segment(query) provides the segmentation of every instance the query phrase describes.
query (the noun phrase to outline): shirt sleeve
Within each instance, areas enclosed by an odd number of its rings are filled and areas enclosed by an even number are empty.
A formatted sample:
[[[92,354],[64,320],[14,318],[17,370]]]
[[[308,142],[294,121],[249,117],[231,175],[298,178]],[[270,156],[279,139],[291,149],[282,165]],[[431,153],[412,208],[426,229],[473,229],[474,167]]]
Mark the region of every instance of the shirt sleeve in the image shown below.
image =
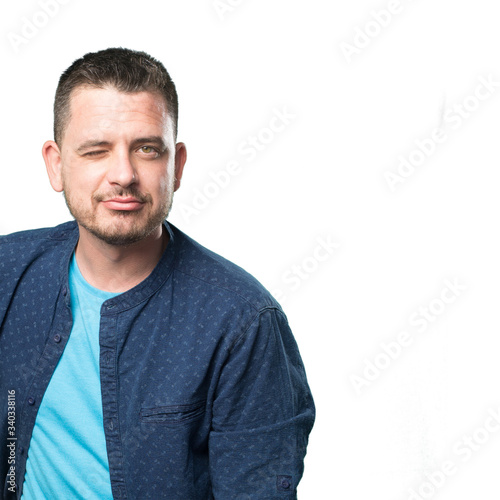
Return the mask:
[[[303,465],[308,439],[315,417],[315,408],[298,348],[284,314],[279,309],[270,308],[262,311],[255,317],[246,331],[234,344],[221,371],[213,407],[212,429],[209,440],[209,452],[210,470],[214,499],[219,500],[262,500],[279,498],[288,500],[297,499],[296,489],[303,473]]]

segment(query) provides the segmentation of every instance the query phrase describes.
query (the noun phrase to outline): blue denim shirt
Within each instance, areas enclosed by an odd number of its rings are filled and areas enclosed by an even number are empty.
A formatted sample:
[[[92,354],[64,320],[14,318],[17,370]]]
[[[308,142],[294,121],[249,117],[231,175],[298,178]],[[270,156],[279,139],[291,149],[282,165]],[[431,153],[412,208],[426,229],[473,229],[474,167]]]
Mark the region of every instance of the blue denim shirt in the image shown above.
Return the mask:
[[[241,500],[295,499],[297,485],[302,475],[308,437],[314,421],[314,406],[300,355],[285,316],[277,302],[254,278],[237,266],[199,245],[172,225],[165,223],[171,239],[159,263],[145,281],[102,304],[100,334],[100,370],[104,425],[112,491],[115,499]],[[28,449],[38,407],[73,327],[68,284],[69,261],[78,239],[78,227],[74,221],[53,228],[27,231],[0,237],[0,470],[4,479],[3,499],[20,498]]]

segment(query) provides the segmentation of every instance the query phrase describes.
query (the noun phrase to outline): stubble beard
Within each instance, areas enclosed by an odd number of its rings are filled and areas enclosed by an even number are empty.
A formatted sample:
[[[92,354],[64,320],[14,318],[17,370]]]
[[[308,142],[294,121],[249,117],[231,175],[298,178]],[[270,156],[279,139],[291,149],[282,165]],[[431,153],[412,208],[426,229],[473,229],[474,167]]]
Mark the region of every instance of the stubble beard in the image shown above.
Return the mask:
[[[91,209],[85,209],[72,202],[71,192],[65,187],[63,192],[66,204],[71,214],[79,225],[85,229],[91,234],[102,241],[110,245],[117,246],[128,246],[145,239],[155,231],[163,222],[167,217],[170,211],[173,200],[173,181],[168,190],[167,196],[155,211],[150,214],[145,222],[140,219],[137,212],[123,211],[113,211],[112,220],[105,223],[99,222],[99,218],[95,211]],[[151,195],[145,196],[132,189],[123,190],[106,196],[107,199],[117,196],[132,196],[142,201],[147,205],[151,202]],[[137,224],[128,229],[121,228],[121,221],[128,218],[137,218]],[[95,201],[100,202],[104,197],[98,195],[93,197]]]

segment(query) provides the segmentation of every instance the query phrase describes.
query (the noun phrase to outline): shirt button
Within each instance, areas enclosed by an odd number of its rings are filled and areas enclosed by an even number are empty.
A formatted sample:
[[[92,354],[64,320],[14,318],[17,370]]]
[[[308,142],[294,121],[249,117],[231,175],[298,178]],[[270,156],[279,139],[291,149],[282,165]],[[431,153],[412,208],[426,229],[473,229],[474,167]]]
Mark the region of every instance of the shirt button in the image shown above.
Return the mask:
[[[32,397],[28,398],[28,404],[30,405],[34,405],[35,401],[36,400]]]
[[[290,482],[287,480],[283,480],[281,484],[282,488],[284,489],[288,489],[290,486]]]
[[[61,340],[61,336],[58,334],[56,334],[53,338],[54,342],[59,343]]]

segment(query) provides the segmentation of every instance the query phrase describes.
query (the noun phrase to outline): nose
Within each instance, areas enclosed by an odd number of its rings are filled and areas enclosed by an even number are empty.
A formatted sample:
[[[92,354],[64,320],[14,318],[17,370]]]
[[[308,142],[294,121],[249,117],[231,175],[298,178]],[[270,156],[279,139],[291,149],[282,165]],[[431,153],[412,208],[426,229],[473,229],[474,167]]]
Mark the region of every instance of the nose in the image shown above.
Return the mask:
[[[115,155],[111,159],[110,165],[107,172],[107,179],[110,184],[115,184],[126,187],[137,182],[137,171],[128,151],[120,151]]]

